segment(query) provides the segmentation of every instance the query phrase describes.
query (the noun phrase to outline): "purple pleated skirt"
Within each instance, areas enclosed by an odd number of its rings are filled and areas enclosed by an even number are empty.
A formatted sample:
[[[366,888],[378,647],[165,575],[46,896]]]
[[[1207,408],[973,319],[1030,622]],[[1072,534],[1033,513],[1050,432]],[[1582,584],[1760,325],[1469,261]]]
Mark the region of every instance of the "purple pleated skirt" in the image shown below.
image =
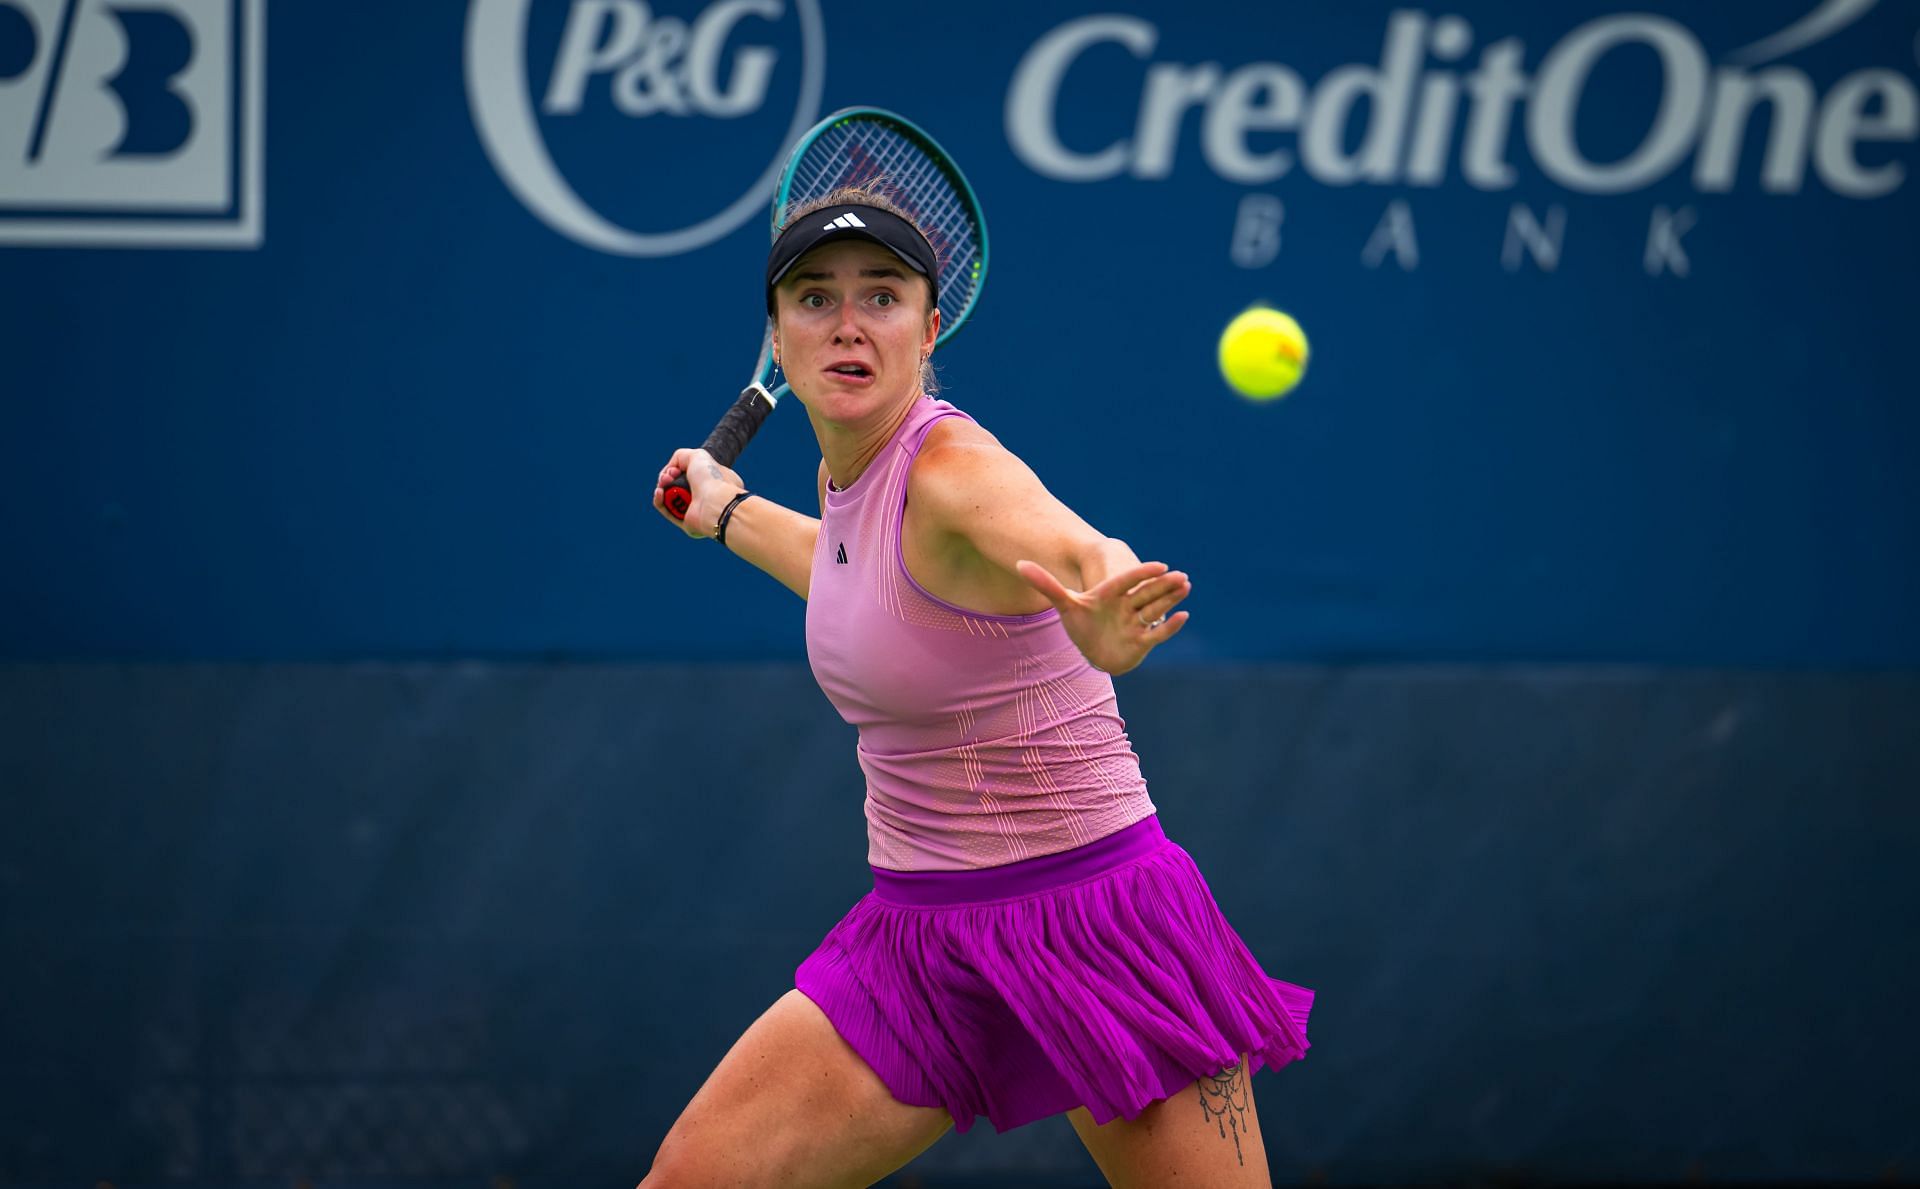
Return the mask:
[[[1099,841],[1069,851],[984,870],[914,873],[873,869],[875,884],[798,968],[796,982],[901,1103],[947,1109],[962,1132],[981,1114],[1000,1132],[1084,1105],[1097,1123],[1128,1117],[1249,1055],[1253,1069],[1286,1064],[1304,1055],[1313,991],[1267,976],[1222,915],[1196,865],[1151,816]]]

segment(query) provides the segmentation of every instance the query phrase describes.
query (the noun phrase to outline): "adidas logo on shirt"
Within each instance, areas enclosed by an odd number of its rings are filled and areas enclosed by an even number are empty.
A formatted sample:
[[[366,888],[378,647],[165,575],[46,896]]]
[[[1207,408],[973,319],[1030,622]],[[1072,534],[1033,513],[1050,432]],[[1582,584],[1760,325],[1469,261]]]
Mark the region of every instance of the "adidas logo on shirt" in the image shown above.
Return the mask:
[[[836,562],[839,564],[848,564],[848,558],[843,542],[838,547]]]
[[[855,215],[851,213],[846,213],[824,225],[823,229],[836,229],[863,228],[867,225]]]

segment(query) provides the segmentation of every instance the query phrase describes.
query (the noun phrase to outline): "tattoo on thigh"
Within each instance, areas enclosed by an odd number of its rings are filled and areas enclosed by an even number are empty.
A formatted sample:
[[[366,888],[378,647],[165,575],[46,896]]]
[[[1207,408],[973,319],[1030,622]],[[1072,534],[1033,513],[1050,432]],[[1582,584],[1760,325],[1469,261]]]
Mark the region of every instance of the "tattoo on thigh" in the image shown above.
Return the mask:
[[[1231,1134],[1235,1146],[1237,1162],[1244,1167],[1240,1136],[1248,1128],[1247,1111],[1249,1103],[1250,1081],[1244,1068],[1244,1062],[1240,1062],[1216,1075],[1202,1078],[1196,1083],[1206,1120],[1215,1123],[1223,1140]]]

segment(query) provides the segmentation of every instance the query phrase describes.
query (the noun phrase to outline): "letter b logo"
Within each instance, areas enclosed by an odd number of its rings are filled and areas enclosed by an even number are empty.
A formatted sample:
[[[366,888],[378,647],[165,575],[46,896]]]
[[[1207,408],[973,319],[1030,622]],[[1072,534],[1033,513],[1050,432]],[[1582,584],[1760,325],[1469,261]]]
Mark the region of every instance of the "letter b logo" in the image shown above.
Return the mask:
[[[260,183],[264,0],[0,0],[0,242],[81,245],[258,245],[262,235]]]

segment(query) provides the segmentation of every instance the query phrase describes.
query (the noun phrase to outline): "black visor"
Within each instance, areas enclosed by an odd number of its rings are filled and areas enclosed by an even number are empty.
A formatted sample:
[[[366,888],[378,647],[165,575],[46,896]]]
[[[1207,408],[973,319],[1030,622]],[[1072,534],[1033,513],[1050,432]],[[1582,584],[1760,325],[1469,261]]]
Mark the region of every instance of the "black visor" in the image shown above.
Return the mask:
[[[823,244],[846,238],[865,239],[885,247],[915,271],[929,278],[936,308],[938,301],[938,268],[936,256],[928,240],[910,222],[880,208],[853,204],[825,208],[789,223],[776,238],[770,250],[767,267],[766,296],[769,315],[774,311],[776,286],[802,256]]]

